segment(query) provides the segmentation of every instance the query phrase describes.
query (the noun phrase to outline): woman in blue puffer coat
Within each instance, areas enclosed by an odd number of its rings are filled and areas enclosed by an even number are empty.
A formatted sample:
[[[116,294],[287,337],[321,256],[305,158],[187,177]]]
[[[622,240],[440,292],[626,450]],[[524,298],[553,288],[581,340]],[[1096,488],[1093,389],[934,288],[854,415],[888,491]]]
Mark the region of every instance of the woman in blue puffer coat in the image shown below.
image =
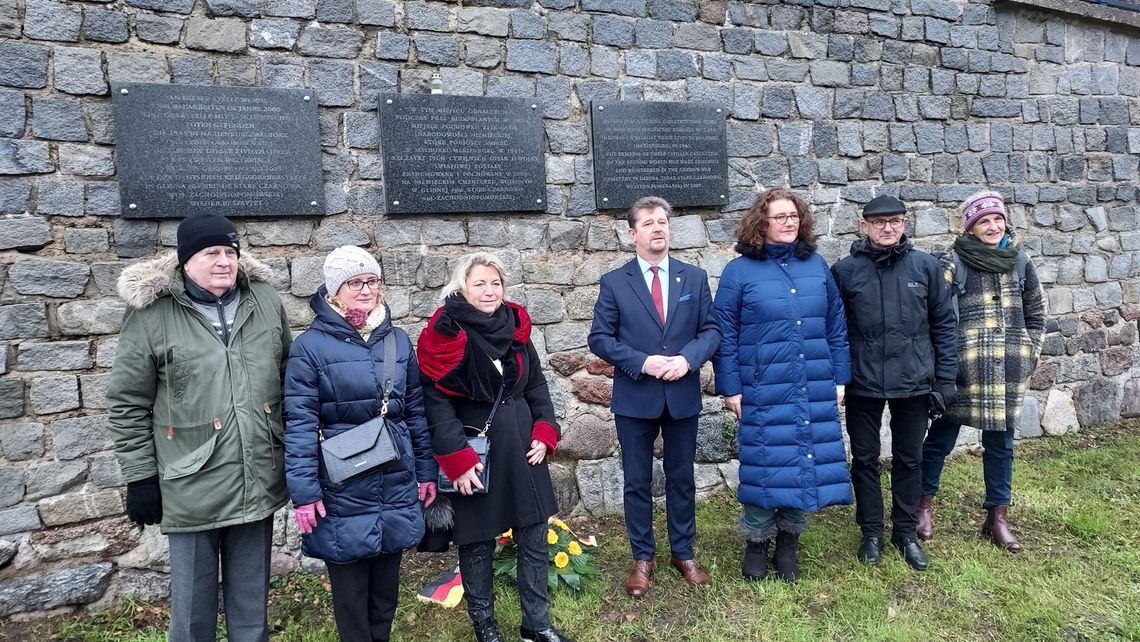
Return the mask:
[[[316,319],[291,345],[284,384],[286,420],[285,445],[286,476],[305,555],[325,560],[330,580],[335,618],[341,641],[387,642],[397,602],[401,552],[418,544],[424,532],[421,502],[425,507],[435,500],[437,471],[425,418],[419,368],[407,333],[391,324],[390,313],[379,292],[381,268],[368,251],[346,245],[331,252],[324,263],[325,283],[310,300]],[[389,335],[395,339],[396,365],[388,399],[386,419],[400,458],[338,484],[330,482],[320,457],[320,442],[369,421],[381,413],[384,383],[385,342]]]
[[[775,537],[775,568],[784,581],[798,580],[797,542],[806,525],[806,514],[831,505],[853,502],[837,407],[850,376],[850,360],[843,304],[826,262],[815,251],[811,213],[801,197],[783,188],[772,188],[759,195],[741,222],[736,234],[739,257],[727,264],[720,279],[713,307],[724,338],[713,360],[716,391],[739,420],[741,529],[747,543],[741,572],[747,579],[760,580],[767,574],[769,542]]]

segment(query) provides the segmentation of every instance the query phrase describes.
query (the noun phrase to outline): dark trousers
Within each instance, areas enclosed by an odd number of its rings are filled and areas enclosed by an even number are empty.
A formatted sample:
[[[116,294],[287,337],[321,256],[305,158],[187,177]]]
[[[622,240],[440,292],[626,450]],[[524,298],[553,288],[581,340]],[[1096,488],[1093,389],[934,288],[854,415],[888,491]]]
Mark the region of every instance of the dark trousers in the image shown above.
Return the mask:
[[[517,571],[516,580],[522,613],[522,626],[534,631],[550,628],[548,588],[548,563],[547,524],[545,522],[512,530],[517,549]],[[461,578],[469,615],[474,623],[484,622],[494,617],[494,600],[492,559],[496,545],[494,539],[458,546]]]
[[[171,572],[171,620],[168,638],[170,642],[213,642],[216,638],[218,607],[219,559],[221,564],[221,582],[226,619],[227,639],[231,642],[264,642],[268,640],[267,606],[273,521],[271,516],[260,521],[197,532],[181,532],[168,534]]]
[[[983,458],[983,468],[985,488],[985,498],[984,507],[1006,506],[1010,504],[1013,467],[1013,446],[1014,430],[999,431],[981,431],[981,441],[984,448]],[[946,457],[954,448],[961,425],[942,419],[932,423],[923,447],[922,478],[922,495],[936,495]]]
[[[848,394],[846,398],[846,423],[852,454],[851,474],[856,502],[856,520],[864,537],[882,537],[884,528],[884,512],[880,479],[880,430],[884,406],[889,405],[891,413],[890,425],[892,446],[891,481],[892,487],[892,537],[898,539],[915,537],[918,504],[921,496],[921,472],[923,439],[927,428],[928,414],[928,395],[895,399],[877,399]]]
[[[402,552],[383,554],[346,564],[326,563],[331,587],[334,615],[339,636],[342,642],[388,642],[398,599],[399,573]]]
[[[653,558],[656,548],[652,527],[652,493],[653,445],[659,431],[663,436],[664,453],[663,462],[668,532],[672,556],[682,560],[692,559],[696,528],[695,519],[695,495],[694,464],[698,426],[698,415],[674,420],[666,407],[662,417],[654,419],[645,419],[616,415],[615,420],[621,452],[624,481],[624,515],[627,532],[634,560],[649,560]]]

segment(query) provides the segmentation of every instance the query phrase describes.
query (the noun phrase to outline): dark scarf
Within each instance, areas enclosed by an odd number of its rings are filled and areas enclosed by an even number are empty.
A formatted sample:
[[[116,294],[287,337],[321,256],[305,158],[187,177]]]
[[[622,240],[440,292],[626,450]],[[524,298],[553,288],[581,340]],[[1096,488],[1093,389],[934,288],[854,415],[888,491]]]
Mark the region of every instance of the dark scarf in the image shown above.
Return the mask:
[[[982,272],[998,274],[1008,273],[1015,269],[1019,250],[1013,243],[1004,248],[995,248],[984,243],[971,234],[966,233],[959,236],[954,243],[954,250],[968,267]]]
[[[478,310],[473,306],[458,292],[447,298],[444,303],[444,310],[451,319],[469,333],[475,333],[482,339],[480,346],[491,359],[501,359],[506,355],[512,344],[516,323],[511,308],[504,303],[493,313],[489,315]]]
[[[478,401],[493,403],[505,378],[508,394],[519,376],[518,365],[513,355],[513,346],[516,323],[514,310],[504,303],[490,316],[477,310],[458,293],[447,298],[444,303],[444,313],[450,322],[467,333],[468,339],[461,363],[439,382],[446,387]],[[489,359],[498,359],[503,370],[501,375]]]
[[[756,245],[743,241],[738,241],[735,246],[735,251],[744,256],[758,260],[766,260],[770,254],[777,254],[783,257],[793,253],[795,258],[802,259],[809,257],[817,247],[812,243],[799,239],[791,244],[778,244],[766,243],[762,245]]]
[[[877,246],[867,238],[860,238],[853,242],[849,253],[853,256],[863,254],[879,267],[884,268],[889,267],[906,255],[912,248],[912,242],[903,234],[898,243],[888,247]]]

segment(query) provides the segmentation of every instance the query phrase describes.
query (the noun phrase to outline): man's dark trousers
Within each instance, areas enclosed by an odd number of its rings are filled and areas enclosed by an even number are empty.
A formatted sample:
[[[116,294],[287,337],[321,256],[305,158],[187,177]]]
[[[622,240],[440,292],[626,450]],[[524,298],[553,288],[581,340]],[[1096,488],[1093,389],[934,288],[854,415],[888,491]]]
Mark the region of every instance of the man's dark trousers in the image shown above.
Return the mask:
[[[614,415],[620,447],[624,477],[624,500],[625,522],[634,560],[649,560],[653,558],[656,546],[652,530],[652,496],[653,446],[659,431],[663,438],[663,467],[666,480],[666,505],[668,532],[672,556],[682,560],[692,559],[695,534],[695,498],[694,463],[699,415],[678,419],[671,418],[667,404],[660,418],[646,419]]]
[[[856,519],[864,537],[883,537],[884,515],[880,478],[880,430],[884,406],[889,405],[891,413],[890,427],[892,442],[891,484],[893,501],[892,510],[892,539],[915,538],[918,505],[921,495],[921,474],[922,446],[927,428],[928,408],[928,395],[905,398],[887,399],[863,397],[848,393],[846,397],[846,421],[852,455],[851,473],[856,502]]]

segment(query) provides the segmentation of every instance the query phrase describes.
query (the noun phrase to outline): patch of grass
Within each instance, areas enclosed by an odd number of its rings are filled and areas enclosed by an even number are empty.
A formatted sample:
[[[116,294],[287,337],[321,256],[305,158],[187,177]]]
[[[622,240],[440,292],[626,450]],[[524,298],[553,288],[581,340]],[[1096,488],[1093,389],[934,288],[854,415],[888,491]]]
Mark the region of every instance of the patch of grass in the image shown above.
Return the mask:
[[[802,581],[791,586],[773,579],[757,583],[742,580],[739,569],[743,544],[737,531],[739,507],[728,494],[713,498],[698,506],[697,555],[714,580],[710,590],[691,590],[669,566],[663,513],[655,516],[662,557],[648,596],[634,601],[621,589],[630,558],[621,517],[609,517],[574,526],[599,538],[602,577],[575,594],[563,590],[553,594],[552,616],[557,625],[581,642],[801,640],[1140,640],[1140,465],[1140,422],[1126,422],[1078,435],[1044,439],[1018,445],[1011,522],[1026,550],[1016,556],[1003,552],[977,536],[984,490],[978,457],[966,453],[948,462],[935,506],[936,538],[925,546],[932,563],[927,573],[913,573],[891,548],[878,568],[867,568],[854,559],[859,536],[851,507],[832,507],[813,517],[801,545]],[[473,639],[464,608],[446,609],[416,601],[415,591],[455,559],[451,555],[406,555],[402,571],[402,586],[393,639],[398,641],[466,642]],[[325,581],[313,575],[297,574],[275,582],[270,610],[276,640],[292,642],[334,642],[337,638]],[[135,615],[144,605],[132,606],[74,620],[38,637],[45,639],[146,642],[163,639],[155,618]],[[496,583],[497,617],[508,640],[512,638],[521,618],[517,594],[511,582]]]

